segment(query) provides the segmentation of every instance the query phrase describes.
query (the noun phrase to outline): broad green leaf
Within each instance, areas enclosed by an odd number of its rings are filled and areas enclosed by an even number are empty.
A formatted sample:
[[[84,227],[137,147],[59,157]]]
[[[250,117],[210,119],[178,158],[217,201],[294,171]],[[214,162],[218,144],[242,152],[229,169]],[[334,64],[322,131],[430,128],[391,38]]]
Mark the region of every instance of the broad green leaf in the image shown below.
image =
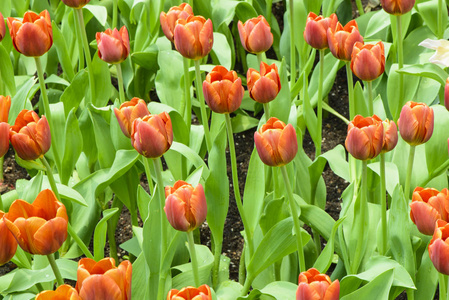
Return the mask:
[[[95,140],[98,151],[98,161],[101,167],[104,168],[110,167],[113,163],[116,151],[113,146],[110,134],[109,126],[109,120],[105,119],[105,117],[110,118],[110,113],[108,109],[104,110],[96,108],[91,104],[88,109],[93,125],[94,132],[95,136]]]
[[[314,264],[314,268],[318,269],[321,273],[326,273],[330,266],[332,262],[334,254],[335,234],[336,233],[338,228],[343,221],[344,221],[345,217],[341,217],[334,225],[331,234],[327,242],[325,247],[322,251],[320,255]]]
[[[153,72],[156,72],[158,68],[157,62],[159,50],[157,46],[154,44],[143,51],[141,52],[135,52],[131,54],[131,58],[133,62],[143,67],[144,68]]]
[[[438,13],[439,15],[438,2],[440,1],[428,1],[426,2],[422,2],[417,4],[416,6],[419,14],[423,19],[425,23],[428,27],[433,32],[435,36],[439,36],[440,32],[439,33],[440,29],[438,27]],[[443,28],[446,29],[447,21],[447,13],[446,15],[443,19]],[[442,31],[441,34],[443,33]]]
[[[207,282],[210,276],[214,261],[214,257],[209,248],[203,245],[195,245],[195,250],[197,254],[198,260],[198,270],[200,282]],[[174,277],[172,280],[172,287],[176,289],[180,289],[186,286],[194,286],[195,284],[193,277],[192,267],[191,262],[183,265],[179,265],[174,268],[182,272]]]
[[[325,158],[329,164],[329,165],[333,172],[339,176],[347,181],[350,181],[349,170],[349,165],[347,161],[346,160],[346,153],[344,148],[342,145],[338,145],[334,148],[324,153],[319,157],[321,157]]]
[[[391,195],[393,195],[394,190],[399,182],[399,175],[397,166],[394,163],[390,162],[386,162],[385,165],[386,184],[386,188],[387,192]],[[379,162],[376,162],[368,164],[368,167],[378,175],[380,176],[380,164]]]
[[[177,142],[173,142],[169,150],[170,151],[175,151],[181,154],[194,164],[195,167],[197,168],[202,166],[204,168],[203,173],[204,171],[203,178],[206,179],[209,175],[209,169],[205,163],[197,153],[196,153],[190,148],[183,144]]]
[[[264,172],[264,165],[258,156],[256,149],[253,149],[249,163],[245,185],[243,197],[243,209],[247,217],[247,221],[251,227],[250,229],[253,233],[259,221],[263,207],[265,192],[264,185],[265,187],[264,180],[265,179]]]
[[[231,119],[232,125],[233,133],[239,133],[245,131],[258,126],[259,120],[250,116],[243,114],[237,114],[236,116]]]
[[[9,53],[6,50],[3,45],[0,45],[0,59],[2,62],[0,65],[0,74],[3,82],[2,86],[4,83],[9,92],[3,91],[4,95],[9,95],[14,96],[16,93],[16,87],[14,79],[14,70],[11,61]]]
[[[103,211],[103,217],[97,224],[95,229],[93,241],[94,241],[94,257],[95,261],[98,261],[104,258],[104,250],[106,242],[107,225],[107,221],[115,214],[118,212],[118,208],[112,208]]]
[[[282,281],[276,281],[271,283],[264,287],[261,291],[264,294],[273,296],[277,300],[294,300],[296,299],[296,295],[297,285],[290,282]]]
[[[429,141],[425,143],[425,151],[426,155],[427,169],[429,174],[436,170],[439,167],[447,160],[447,141],[449,137],[449,133],[447,129],[449,125],[449,113],[444,106],[436,105],[432,106],[434,113],[434,130],[432,136]]]
[[[214,37],[214,41],[211,53],[211,56],[215,64],[224,66],[227,70],[231,69],[232,61],[232,53],[228,42],[226,38],[226,36],[221,33],[217,32],[214,32],[213,37]]]
[[[241,294],[242,290],[242,285],[234,281],[228,280],[223,282],[221,282],[216,291],[217,300],[234,300],[238,298]]]
[[[375,39],[380,39],[385,40],[386,36],[388,32],[388,28],[390,25],[390,18],[388,12],[387,14],[384,10],[381,10],[374,12],[367,25],[366,30],[365,32],[361,31],[361,34],[363,34],[364,38]]]
[[[88,4],[84,6],[98,21],[103,27],[106,27],[107,17],[107,11],[106,7],[99,5],[94,5]]]
[[[238,20],[239,20],[243,23],[245,22],[249,19],[254,18],[258,16],[258,14],[251,4],[250,4],[247,2],[241,2],[236,6],[235,13],[235,14]]]
[[[448,77],[447,73],[440,67],[438,65],[431,63],[426,63],[424,64],[418,64],[410,65],[405,67],[400,70],[397,70],[398,73],[402,73],[404,74],[417,76],[430,78],[435,80],[439,82],[441,85],[445,85],[447,77]]]
[[[282,121],[286,123],[288,122],[288,118],[290,114],[291,106],[290,96],[290,92],[287,74],[287,68],[285,59],[283,59],[279,69],[279,73],[281,82],[281,89],[276,97],[273,101],[269,102],[270,112],[270,117],[275,117]]]
[[[36,78],[32,77],[22,84],[17,92],[13,98],[12,96],[11,102],[11,106],[9,114],[8,123],[10,124],[14,124],[16,118],[20,112],[20,111],[27,108],[32,108],[27,105],[30,105],[29,101],[27,101],[29,92],[33,86],[36,82]]]
[[[89,85],[87,72],[84,70],[80,70],[75,76],[70,86],[66,88],[61,96],[60,101],[64,103],[64,108],[65,112],[69,113],[73,108],[77,109],[78,108],[86,93]]]
[[[111,92],[112,90],[111,77],[109,69],[108,64],[101,60],[98,55],[94,55],[92,61],[92,67],[94,76],[95,86],[95,99],[92,99],[92,104],[98,107],[104,107],[108,102],[110,98]]]
[[[429,300],[433,300],[435,292],[438,282],[438,273],[435,268],[432,262],[428,253],[427,247],[422,257],[421,265],[417,271],[415,282],[416,286],[415,299]]]
[[[132,238],[121,244],[119,246],[126,251],[131,254],[137,257],[142,253],[142,250],[139,244],[136,236],[133,236]]]
[[[160,51],[158,57],[158,61],[159,69],[156,76],[155,83],[158,96],[161,102],[172,107],[178,111],[179,111],[180,105],[179,97],[183,95],[184,91],[181,87],[181,79],[184,72],[172,72],[178,69],[183,65],[183,60],[181,55],[177,52],[172,50],[167,51]]]
[[[63,184],[67,185],[70,177],[74,169],[76,163],[81,153],[83,146],[82,134],[79,125],[78,120],[75,115],[75,109],[72,109],[69,114],[65,126],[65,143],[62,161],[60,179]]]
[[[71,62],[68,51],[66,42],[62,33],[58,26],[56,25],[55,21],[52,21],[53,39],[61,66],[65,74],[70,82],[74,80],[73,79],[75,75]]]
[[[149,284],[147,279],[149,275],[147,264],[145,262],[144,253],[141,253],[133,263],[132,278],[132,297],[135,299],[149,299],[145,295],[148,289],[149,288],[144,288]]]
[[[360,299],[369,300],[388,299],[389,292],[393,281],[393,276],[394,270],[390,269],[381,274],[368,284],[352,293],[341,298],[341,300],[358,300]]]

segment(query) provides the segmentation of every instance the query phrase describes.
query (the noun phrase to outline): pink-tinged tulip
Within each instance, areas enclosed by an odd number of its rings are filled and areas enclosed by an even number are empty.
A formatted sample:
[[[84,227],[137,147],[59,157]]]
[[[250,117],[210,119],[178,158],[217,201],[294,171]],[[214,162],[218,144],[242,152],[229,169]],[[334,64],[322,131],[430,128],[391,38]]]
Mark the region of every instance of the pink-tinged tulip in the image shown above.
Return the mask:
[[[16,119],[15,123],[10,130],[10,141],[16,152],[19,157],[25,160],[34,160],[44,155],[49,149],[51,145],[51,136],[48,122],[45,116],[39,117],[34,111],[22,110]]]
[[[19,52],[26,56],[36,57],[41,56],[47,52],[51,47],[53,43],[51,19],[47,10],[43,10],[38,16],[36,13],[29,11],[25,13],[22,21],[11,17],[7,17],[7,23],[14,48]]]
[[[266,64],[265,62],[261,62],[260,67],[260,73],[254,69],[249,68],[247,72],[247,85],[250,97],[254,100],[260,103],[267,103],[275,99],[279,92],[281,88],[280,78],[277,67],[274,63],[271,65]]]
[[[16,252],[17,246],[17,242],[16,240],[8,228],[3,218],[5,214],[4,212],[0,210],[0,267],[10,261],[15,254]]]
[[[442,220],[437,220],[435,224],[435,228],[432,239],[429,244],[428,249],[429,254],[430,258],[438,272],[443,273],[441,274],[449,275],[449,225],[446,221]]]
[[[1,12],[0,13],[0,42],[2,41],[5,36],[6,32],[6,28],[4,20],[4,18]]]
[[[132,125],[131,141],[134,148],[142,155],[148,158],[156,158],[162,156],[170,147],[173,141],[173,136],[172,125],[170,117],[167,112],[163,112],[158,115],[147,115],[142,118],[135,119]]]
[[[211,110],[217,113],[229,113],[233,112],[239,108],[244,94],[244,90],[240,79],[235,71],[228,71],[224,66],[215,66],[212,70],[206,77],[206,79],[203,83],[203,91],[206,102]]]
[[[324,49],[328,48],[328,43],[327,32],[328,28],[334,28],[338,20],[336,14],[332,14],[329,18],[324,18],[321,16],[317,16],[315,13],[311,12],[308,15],[304,32],[304,38],[307,43],[312,47],[316,49]]]
[[[40,293],[36,296],[35,300],[81,300],[76,289],[69,285],[65,284],[60,286],[54,291],[44,291]]]
[[[112,30],[108,28],[105,32],[96,32],[96,38],[98,49],[98,54],[101,59],[106,62],[112,64],[117,64],[122,62],[128,57],[130,50],[129,37],[127,28],[124,25],[119,31],[115,28]]]
[[[273,37],[269,23],[266,20],[262,15],[261,15],[256,18],[249,19],[244,24],[239,19],[238,24],[238,29],[241,42],[246,51],[256,54],[264,52],[268,50],[272,46],[273,42]]]
[[[191,286],[183,288],[181,290],[171,289],[167,296],[167,300],[212,300],[212,295],[210,289],[211,288],[207,285],[205,284],[197,288]]]
[[[402,15],[410,11],[413,7],[415,3],[415,0],[381,0],[381,3],[382,7],[387,13],[395,15]]]
[[[361,160],[369,160],[379,155],[382,150],[384,142],[384,127],[380,118],[375,115],[371,117],[364,117],[360,115],[356,115],[352,121],[348,125],[347,138],[346,136],[345,144],[347,151],[355,158]]]
[[[171,7],[167,13],[163,12],[160,13],[160,21],[162,29],[166,37],[172,42],[174,42],[174,30],[176,23],[177,19],[182,19],[187,20],[189,16],[193,16],[193,11],[190,5],[186,3],[182,3],[181,5]]]
[[[208,55],[212,48],[213,44],[213,26],[210,19],[206,20],[203,16],[192,16],[187,17],[187,20],[181,19],[177,20],[174,31],[174,43],[177,50],[184,57],[194,60],[200,59]]]
[[[286,125],[281,121],[273,117],[268,120],[266,124],[262,125],[259,130],[255,132],[254,139],[257,151],[262,162],[270,166],[282,166],[287,164],[294,159],[298,149],[297,138],[295,130],[291,124]]]
[[[398,139],[398,134],[397,127],[394,121],[389,121],[388,119],[382,122],[384,130],[384,141],[382,149],[382,152],[388,152],[392,150],[397,145]]]
[[[371,81],[379,77],[383,73],[385,69],[385,65],[384,44],[380,41],[376,44],[364,44],[360,42],[356,42],[354,46],[352,51],[351,62],[350,66],[352,71],[356,76],[362,80],[367,81]]]
[[[354,45],[358,42],[363,43],[363,38],[360,34],[358,28],[357,22],[354,20],[352,20],[343,27],[338,21],[335,27],[329,27],[327,31],[327,36],[329,48],[333,55],[338,59],[346,61],[350,61]]]
[[[444,93],[444,104],[447,110],[449,110],[449,76],[446,81]]]
[[[47,255],[56,252],[67,238],[67,232],[68,218],[65,207],[62,203],[58,201],[54,193],[51,190],[47,189],[40,192],[35,200],[32,204],[20,199],[14,201],[10,207],[9,211],[3,218],[8,228],[14,236],[21,248],[25,251],[32,254]]]
[[[8,123],[7,124],[8,120],[9,112],[11,104],[11,100],[10,96],[6,96],[6,97],[0,95],[0,157],[3,157],[7,152],[9,148],[9,135],[10,127]]]
[[[79,9],[83,7],[91,1],[89,0],[61,0],[64,4],[70,7],[74,8]]]
[[[419,145],[424,143],[428,141],[432,135],[434,127],[434,114],[433,109],[428,106],[424,103],[418,103],[409,101],[402,108],[398,122],[399,132],[404,141],[405,141],[411,145]]]
[[[8,121],[9,114],[11,103],[11,97],[9,96],[4,96],[0,95],[0,122],[4,122],[7,123]]]
[[[416,225],[420,232],[426,235],[432,235],[435,228],[435,222],[439,219],[449,221],[449,194],[447,189],[444,189],[440,192],[433,188],[428,188],[416,187],[412,196],[412,201],[410,204],[411,209],[410,214],[411,219]]]
[[[121,129],[125,136],[129,138],[131,137],[132,127],[133,121],[138,118],[142,118],[150,113],[148,109],[144,100],[135,97],[130,100],[122,104],[121,104],[119,109],[114,108],[114,112],[115,114]]]
[[[115,266],[115,260],[112,258],[105,258],[97,262],[95,260],[88,258],[82,258],[78,264],[76,289],[83,300],[95,300],[99,299],[116,300],[131,300],[132,265],[128,260],[122,261],[118,267]]]
[[[194,188],[190,184],[180,180],[178,180],[173,187],[165,187],[166,200],[164,210],[167,216],[167,219],[174,229],[187,232],[194,230],[200,226],[205,221],[207,213],[207,205],[204,190],[201,184],[199,184]]]
[[[300,273],[298,280],[298,288],[296,294],[296,300],[338,300],[340,292],[340,284],[337,278],[333,283],[329,276],[325,274],[321,274],[316,268],[312,268],[307,271]]]

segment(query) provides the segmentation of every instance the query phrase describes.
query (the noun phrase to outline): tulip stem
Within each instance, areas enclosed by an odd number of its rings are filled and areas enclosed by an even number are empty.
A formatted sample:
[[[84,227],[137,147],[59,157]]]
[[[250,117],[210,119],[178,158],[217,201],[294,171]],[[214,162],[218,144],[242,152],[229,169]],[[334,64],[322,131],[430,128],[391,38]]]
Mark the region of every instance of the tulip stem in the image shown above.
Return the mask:
[[[185,57],[183,57],[184,77],[184,97],[181,102],[180,112],[184,118],[188,131],[189,132],[190,132],[191,122],[191,98],[190,91],[191,83],[189,69],[189,59]]]
[[[287,195],[290,206],[292,218],[293,220],[295,232],[298,251],[299,261],[299,268],[300,272],[304,272],[306,270],[305,266],[305,262],[303,246],[301,235],[301,228],[299,220],[300,211],[298,212],[294,198],[286,166],[280,166],[280,168],[283,176],[287,192]]]
[[[54,177],[53,172],[48,162],[45,157],[46,156],[42,156],[41,158],[40,156],[40,160],[43,164],[46,169],[47,175],[51,188],[55,195],[59,202],[61,199]]]
[[[188,244],[192,267],[193,276],[194,280],[195,286],[200,286],[199,272],[198,269],[198,262],[196,254],[195,245],[194,239],[192,230],[187,232]]]
[[[315,147],[315,158],[316,158],[321,155],[321,151],[322,129],[322,102],[324,70],[324,49],[320,49],[319,51],[320,63],[319,70],[320,68],[319,77],[318,93],[317,106],[317,137]]]
[[[194,60],[195,69],[196,81],[195,85],[196,89],[197,99],[199,101],[201,113],[202,125],[203,125],[206,142],[207,149],[210,154],[210,152],[212,147],[212,143],[209,129],[207,112],[206,110],[204,96],[203,98],[202,84],[200,66],[200,60]]]
[[[356,5],[359,12],[359,16],[360,16],[364,15],[364,11],[363,4],[362,6],[361,0],[356,0]]]
[[[116,65],[117,75],[119,91],[120,104],[122,104],[126,101],[125,96],[123,78],[121,64],[119,63],[117,64]]]
[[[61,274],[59,269],[56,263],[53,252],[52,254],[50,254],[46,255],[50,264],[57,281],[57,286],[63,285],[64,283],[64,281]]]
[[[261,63],[265,61],[264,60],[263,53],[258,53],[256,54],[257,56],[259,67],[260,67]],[[259,68],[259,73],[260,71],[260,70]]]
[[[372,116],[374,114],[373,101],[372,83],[372,81],[367,81],[369,82],[366,82],[368,90],[368,105],[369,113],[368,111],[369,116]]]
[[[396,17],[397,23],[397,38],[398,60],[398,70],[401,70],[403,67],[403,49],[402,28],[402,20],[401,15],[397,15]],[[403,105],[404,101],[404,92],[403,73],[399,73],[399,98],[398,96],[399,101],[397,101],[397,109],[395,113],[395,120],[397,120],[399,116],[398,116],[401,110],[401,106]]]
[[[151,168],[153,168],[154,170],[153,163],[153,159],[145,158],[147,157],[142,156],[142,158],[144,165],[146,175],[149,188],[149,191],[151,195],[154,195],[155,192],[154,189],[153,181],[151,175]]]
[[[441,174],[441,173],[449,168],[449,159],[448,159],[439,167],[430,174],[428,176],[419,186],[421,187],[425,187],[433,178]]]
[[[381,188],[381,199],[380,197],[381,205],[381,224],[382,238],[381,243],[379,249],[379,254],[381,255],[385,255],[386,253],[387,241],[387,231],[386,204],[387,200],[386,193],[386,187],[385,164],[385,153],[381,153],[380,156],[380,166]]]
[[[220,262],[222,247],[222,238],[221,241],[219,243],[215,240],[218,240],[214,238],[214,265],[212,279],[214,289],[217,289],[218,287],[218,280],[219,274]]]
[[[83,69],[84,69],[84,54],[83,49],[81,28],[79,28],[80,26],[79,24],[75,19],[74,24],[76,32],[77,40],[78,38],[77,45],[79,56],[78,72],[79,71]],[[76,15],[75,11],[74,14],[75,15]],[[73,17],[76,18],[75,16]]]
[[[252,283],[254,279],[252,276],[248,276],[246,279],[243,287],[241,296],[246,296],[248,293],[250,289]]]
[[[294,7],[294,0],[289,0],[289,13],[290,35],[290,86],[294,85],[296,81],[296,56],[295,37],[295,32],[296,26],[295,28]]]
[[[408,204],[410,189],[411,179],[413,168],[414,159],[416,146],[412,145],[410,145],[409,159],[408,160],[407,171],[405,184],[404,191],[404,195],[406,200],[406,204]]]
[[[118,0],[113,0],[113,8],[112,25],[112,29],[115,28],[117,28],[117,21],[118,9],[117,5],[118,7]]]
[[[267,122],[270,117],[269,103],[263,103],[263,106],[265,114],[265,115],[266,120]]]
[[[438,272],[439,284],[439,299],[442,300],[446,300],[447,296],[447,283],[448,285],[447,279],[448,279],[447,275],[441,274],[443,273]]]
[[[348,92],[349,106],[349,110],[350,120],[354,120],[353,119],[355,115],[354,98],[353,92],[354,94],[353,87],[353,76],[352,71],[350,67],[350,62],[346,62],[346,72],[347,76]]]
[[[68,225],[67,230],[69,234],[75,241],[78,246],[86,257],[93,259],[94,259],[94,257],[85,244],[77,234],[72,227],[70,223],[68,223]]]

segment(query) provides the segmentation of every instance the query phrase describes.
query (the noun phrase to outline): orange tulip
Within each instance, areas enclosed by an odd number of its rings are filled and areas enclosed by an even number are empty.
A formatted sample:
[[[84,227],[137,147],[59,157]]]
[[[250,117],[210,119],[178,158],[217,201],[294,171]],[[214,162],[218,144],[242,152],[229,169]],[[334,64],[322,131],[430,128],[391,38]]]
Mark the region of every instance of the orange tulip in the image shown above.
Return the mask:
[[[332,282],[329,276],[325,274],[321,274],[316,268],[312,268],[302,273],[301,272],[298,278],[298,288],[296,294],[296,300],[338,300],[340,292],[340,284],[338,279]]]
[[[397,145],[398,139],[398,134],[397,127],[394,121],[389,121],[388,119],[382,122],[384,130],[384,141],[382,149],[382,152],[388,152],[392,150]]]
[[[150,114],[148,109],[144,100],[135,97],[130,100],[122,104],[121,104],[119,109],[114,108],[114,112],[115,114],[121,129],[125,136],[129,138],[131,137],[132,125],[133,121],[138,118],[142,118],[145,116]]]
[[[228,71],[225,67],[219,66],[215,66],[212,70],[206,77],[206,79],[203,83],[203,91],[206,102],[211,110],[217,113],[229,113],[233,112],[239,108],[244,94],[244,90],[240,79],[235,71]]]
[[[187,17],[187,20],[181,19],[177,20],[174,31],[174,43],[177,50],[184,57],[194,60],[200,59],[208,55],[212,48],[213,44],[213,26],[210,19],[206,20],[203,16],[192,16]]]
[[[432,135],[434,127],[434,113],[432,108],[423,103],[418,103],[409,101],[402,108],[398,122],[399,131],[403,140],[412,145],[419,145],[424,143],[428,141]]]
[[[182,19],[187,20],[188,16],[193,16],[193,11],[190,5],[186,3],[182,3],[181,5],[171,7],[167,13],[163,12],[160,13],[160,21],[162,29],[166,37],[172,42],[174,42],[174,30],[176,23],[177,19]]]
[[[312,47],[316,49],[325,49],[329,47],[328,44],[327,32],[328,28],[334,28],[338,20],[336,14],[332,14],[329,18],[323,18],[322,16],[318,16],[314,13],[310,12],[307,17],[306,26],[303,34],[306,42]]]
[[[162,156],[170,147],[173,141],[173,136],[172,125],[170,117],[167,112],[163,112],[158,115],[149,115],[135,119],[132,125],[131,141],[134,148],[142,155],[148,158],[156,158]]]
[[[0,95],[0,122],[8,122],[9,113],[11,104],[11,97],[9,96],[4,96]]]
[[[7,124],[8,120],[9,112],[11,104],[11,100],[10,96],[6,96],[6,97],[0,95],[0,157],[3,157],[7,152],[9,148],[9,135],[10,127],[8,123]]]
[[[201,184],[199,184],[194,188],[190,184],[180,180],[178,180],[173,187],[165,187],[166,200],[164,210],[167,216],[167,219],[174,229],[187,232],[194,230],[200,226],[205,221],[207,213],[207,205],[204,190]]]
[[[445,88],[444,93],[444,104],[447,110],[449,110],[449,76],[446,80]]]
[[[266,64],[265,62],[261,62],[260,67],[260,73],[255,70],[256,69],[249,68],[247,72],[247,85],[250,97],[254,100],[260,103],[267,103],[275,99],[279,92],[281,88],[280,78],[277,67],[274,63],[271,65]]]
[[[435,226],[433,237],[429,244],[428,249],[429,254],[430,258],[438,272],[443,273],[441,274],[449,275],[449,225],[446,221],[442,220],[437,220]]]
[[[97,262],[89,258],[82,258],[78,264],[76,289],[83,300],[96,300],[100,299],[109,300],[131,300],[132,265],[128,260],[122,261],[118,267],[115,266],[115,260],[112,258],[105,258]]]
[[[81,300],[76,289],[69,285],[65,284],[60,286],[54,291],[44,291],[40,293],[36,296],[35,300]]]
[[[261,15],[256,18],[249,19],[243,24],[239,19],[238,24],[238,29],[241,42],[246,51],[256,54],[264,52],[268,50],[272,46],[273,42],[273,35],[269,24],[264,17]]]
[[[411,11],[415,3],[415,0],[381,0],[382,7],[387,13],[395,15],[401,15]]]
[[[167,296],[167,300],[212,300],[212,296],[211,294],[210,287],[205,284],[197,288],[191,286],[183,288],[180,290],[173,289],[169,292]]]
[[[21,158],[25,160],[34,160],[44,155],[49,149],[51,145],[51,136],[48,122],[45,116],[39,117],[34,111],[22,110],[16,119],[15,123],[10,130],[10,140],[17,154]]]
[[[381,119],[375,115],[365,118],[360,115],[356,115],[353,120],[348,125],[347,138],[346,136],[345,144],[347,151],[355,158],[361,160],[367,160],[372,159],[378,155],[379,155],[382,150],[384,142],[384,128]]]
[[[297,138],[295,130],[291,124],[286,125],[281,121],[276,118],[272,117],[265,124],[261,126],[259,130],[255,132],[254,139],[257,151],[262,162],[270,166],[282,166],[287,164],[295,158],[298,149]]]
[[[78,9],[83,7],[91,1],[89,0],[62,0],[63,3],[68,6],[74,8]]]
[[[67,238],[67,232],[68,218],[65,207],[62,203],[58,201],[54,193],[51,190],[47,189],[39,193],[36,199],[32,204],[20,199],[14,201],[10,207],[9,212],[4,215],[4,220],[8,228],[14,236],[20,246],[23,250],[32,254],[48,255],[56,252]]]
[[[384,72],[385,66],[384,45],[380,40],[376,45],[368,44],[364,45],[364,44],[360,42],[356,42],[354,46],[351,58],[351,62],[350,66],[352,71],[356,76],[362,80],[367,81],[371,81],[379,77]]]
[[[350,61],[354,45],[358,42],[363,43],[363,38],[360,34],[358,28],[357,22],[354,20],[352,20],[343,27],[338,21],[335,27],[329,27],[327,31],[327,36],[329,48],[333,55],[338,59],[346,61]]]
[[[19,52],[26,56],[30,56],[34,57],[41,56],[47,52],[51,47],[53,43],[51,19],[47,10],[43,10],[38,16],[36,13],[30,11],[25,13],[22,21],[11,17],[6,18],[14,48]]]
[[[130,50],[129,37],[127,28],[123,25],[119,32],[116,28],[112,30],[108,28],[105,32],[96,32],[96,38],[98,49],[98,54],[101,59],[106,62],[112,64],[117,64],[122,62],[128,57]]]
[[[17,242],[16,240],[8,228],[3,218],[5,214],[4,212],[0,210],[0,267],[10,261],[15,254],[17,247]]]
[[[4,20],[4,18],[1,12],[0,13],[0,42],[2,41],[5,36],[6,32],[6,28]]]

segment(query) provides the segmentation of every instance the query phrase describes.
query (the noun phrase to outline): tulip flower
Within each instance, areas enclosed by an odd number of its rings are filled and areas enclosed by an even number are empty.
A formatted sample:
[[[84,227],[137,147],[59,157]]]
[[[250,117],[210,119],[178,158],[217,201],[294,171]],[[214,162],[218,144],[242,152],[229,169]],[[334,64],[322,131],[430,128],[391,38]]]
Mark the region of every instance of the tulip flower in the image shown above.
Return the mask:
[[[384,131],[384,140],[382,150],[383,153],[391,151],[397,145],[398,139],[398,134],[397,127],[394,121],[389,121],[388,119],[382,122]]]
[[[119,109],[114,108],[114,112],[115,114],[121,129],[125,136],[129,138],[131,137],[132,125],[134,120],[138,118],[142,118],[145,116],[150,114],[148,109],[144,100],[135,97],[130,100],[122,104],[121,104]]]
[[[134,148],[142,155],[148,158],[156,158],[162,156],[170,147],[173,141],[173,136],[172,125],[170,117],[167,112],[163,112],[158,115],[149,115],[135,119],[132,125],[131,141]]]
[[[449,225],[446,221],[442,220],[437,220],[435,226],[433,237],[429,244],[428,249],[429,254],[430,258],[438,272],[443,273],[441,274],[449,275]]]
[[[307,43],[312,47],[316,49],[325,49],[329,47],[328,44],[327,32],[328,28],[334,28],[338,20],[336,14],[332,14],[329,18],[324,18],[321,16],[317,16],[315,13],[311,12],[308,15],[304,32],[304,38]]]
[[[261,15],[256,18],[249,19],[243,24],[239,19],[238,24],[238,29],[241,42],[246,51],[256,54],[264,52],[268,50],[272,46],[273,42],[273,35],[269,24],[264,17]]]
[[[3,157],[7,152],[9,148],[9,135],[10,127],[8,123],[7,124],[8,120],[9,112],[11,104],[11,100],[10,96],[6,96],[6,97],[0,95],[0,157]]]
[[[296,294],[296,300],[338,300],[340,292],[340,284],[338,279],[332,282],[329,276],[325,274],[321,274],[316,268],[312,268],[302,273],[301,272],[298,278],[298,288]]]
[[[2,41],[5,36],[6,32],[6,28],[4,20],[4,18],[1,12],[0,13],[0,42]]]
[[[61,0],[64,4],[70,7],[77,9],[79,9],[83,7],[91,1],[89,0]]]
[[[15,254],[16,252],[17,246],[17,242],[16,240],[8,228],[3,218],[5,214],[4,212],[0,210],[0,267],[10,261]]]
[[[281,88],[280,78],[277,67],[274,63],[271,65],[266,64],[265,62],[261,62],[260,67],[260,73],[254,69],[249,68],[247,72],[247,85],[250,97],[254,100],[262,104],[267,103],[275,99],[279,92]]]
[[[212,70],[206,77],[206,79],[203,83],[203,91],[206,102],[211,110],[217,113],[229,113],[233,112],[239,108],[244,94],[244,90],[240,79],[235,71],[228,71],[225,67],[219,66],[215,66]]]
[[[83,298],[80,298],[76,289],[69,285],[65,284],[60,286],[54,291],[44,291],[40,293],[36,296],[35,300],[80,300]]]
[[[118,64],[124,61],[128,57],[130,50],[129,37],[127,29],[124,25],[119,31],[115,28],[112,30],[108,28],[105,32],[96,32],[96,38],[98,49],[98,54],[101,59],[106,62],[112,64]]]
[[[10,130],[10,140],[18,156],[25,160],[34,160],[44,155],[49,149],[51,145],[51,136],[48,122],[45,116],[39,117],[34,111],[26,110],[22,110],[17,117],[15,123]]]
[[[187,17],[187,20],[181,19],[177,20],[174,31],[174,43],[177,50],[184,57],[194,60],[200,59],[208,55],[212,48],[213,44],[213,26],[210,19],[206,20],[203,16],[192,16]]]
[[[160,13],[160,21],[162,29],[166,37],[172,42],[174,42],[174,29],[176,25],[176,21],[179,19],[187,20],[189,16],[193,16],[193,11],[190,5],[186,3],[182,3],[181,5],[171,7],[167,13],[163,12]]]
[[[189,286],[189,287],[182,288],[181,290],[174,289],[170,290],[170,291],[167,296],[167,300],[212,300],[212,296],[210,288],[208,285],[205,284],[197,288]]]
[[[9,114],[11,103],[11,97],[9,96],[4,96],[0,95],[0,122],[4,122],[7,123],[8,121]]]
[[[20,199],[14,201],[11,205],[9,211],[3,218],[8,228],[14,236],[21,248],[25,251],[32,254],[47,255],[56,252],[67,238],[67,232],[68,218],[65,207],[62,203],[58,201],[54,193],[51,190],[47,189],[40,192],[35,200],[32,204]]]
[[[387,13],[395,15],[402,15],[410,11],[413,7],[415,3],[415,0],[381,0],[381,3],[382,7]]]
[[[347,151],[355,158],[361,160],[369,160],[379,155],[382,150],[384,142],[384,127],[380,118],[375,115],[371,117],[362,117],[361,115],[357,115],[348,125],[347,138],[346,136],[345,144]]]
[[[399,131],[403,140],[412,145],[416,146],[424,143],[428,141],[432,135],[434,126],[434,113],[432,108],[423,103],[418,103],[409,101],[402,108],[398,122]]]
[[[122,261],[118,267],[115,266],[115,260],[112,258],[105,258],[97,262],[89,258],[82,258],[78,264],[76,289],[83,300],[107,299],[110,300],[131,300],[132,265],[128,260]]]
[[[360,42],[356,42],[353,48],[351,58],[351,64],[350,66],[352,71],[356,76],[362,80],[367,81],[371,81],[379,77],[384,72],[385,66],[384,44],[380,40],[376,45],[368,44],[364,45],[364,44]]]
[[[449,110],[449,76],[446,80],[446,82],[444,92],[444,104],[447,110]]]
[[[297,138],[295,130],[291,124],[285,125],[285,123],[272,116],[265,124],[261,126],[259,130],[255,132],[254,139],[257,151],[262,162],[270,166],[282,166],[287,164],[295,158],[298,149]]]
[[[439,64],[445,67],[449,67],[449,41],[444,39],[436,40],[426,39],[420,43],[419,46],[422,46],[430,49],[435,50],[435,54],[428,60],[432,63]]]
[[[7,17],[7,23],[14,48],[19,52],[26,56],[36,57],[41,56],[47,52],[51,47],[53,43],[52,28],[50,16],[47,10],[43,10],[38,16],[36,13],[29,11],[25,13],[22,21],[11,17]]]
[[[335,27],[329,27],[327,31],[327,36],[329,48],[333,55],[338,59],[346,61],[350,61],[354,45],[358,42],[363,43],[363,38],[360,34],[358,28],[357,22],[354,20],[352,20],[343,27],[338,21]]]

